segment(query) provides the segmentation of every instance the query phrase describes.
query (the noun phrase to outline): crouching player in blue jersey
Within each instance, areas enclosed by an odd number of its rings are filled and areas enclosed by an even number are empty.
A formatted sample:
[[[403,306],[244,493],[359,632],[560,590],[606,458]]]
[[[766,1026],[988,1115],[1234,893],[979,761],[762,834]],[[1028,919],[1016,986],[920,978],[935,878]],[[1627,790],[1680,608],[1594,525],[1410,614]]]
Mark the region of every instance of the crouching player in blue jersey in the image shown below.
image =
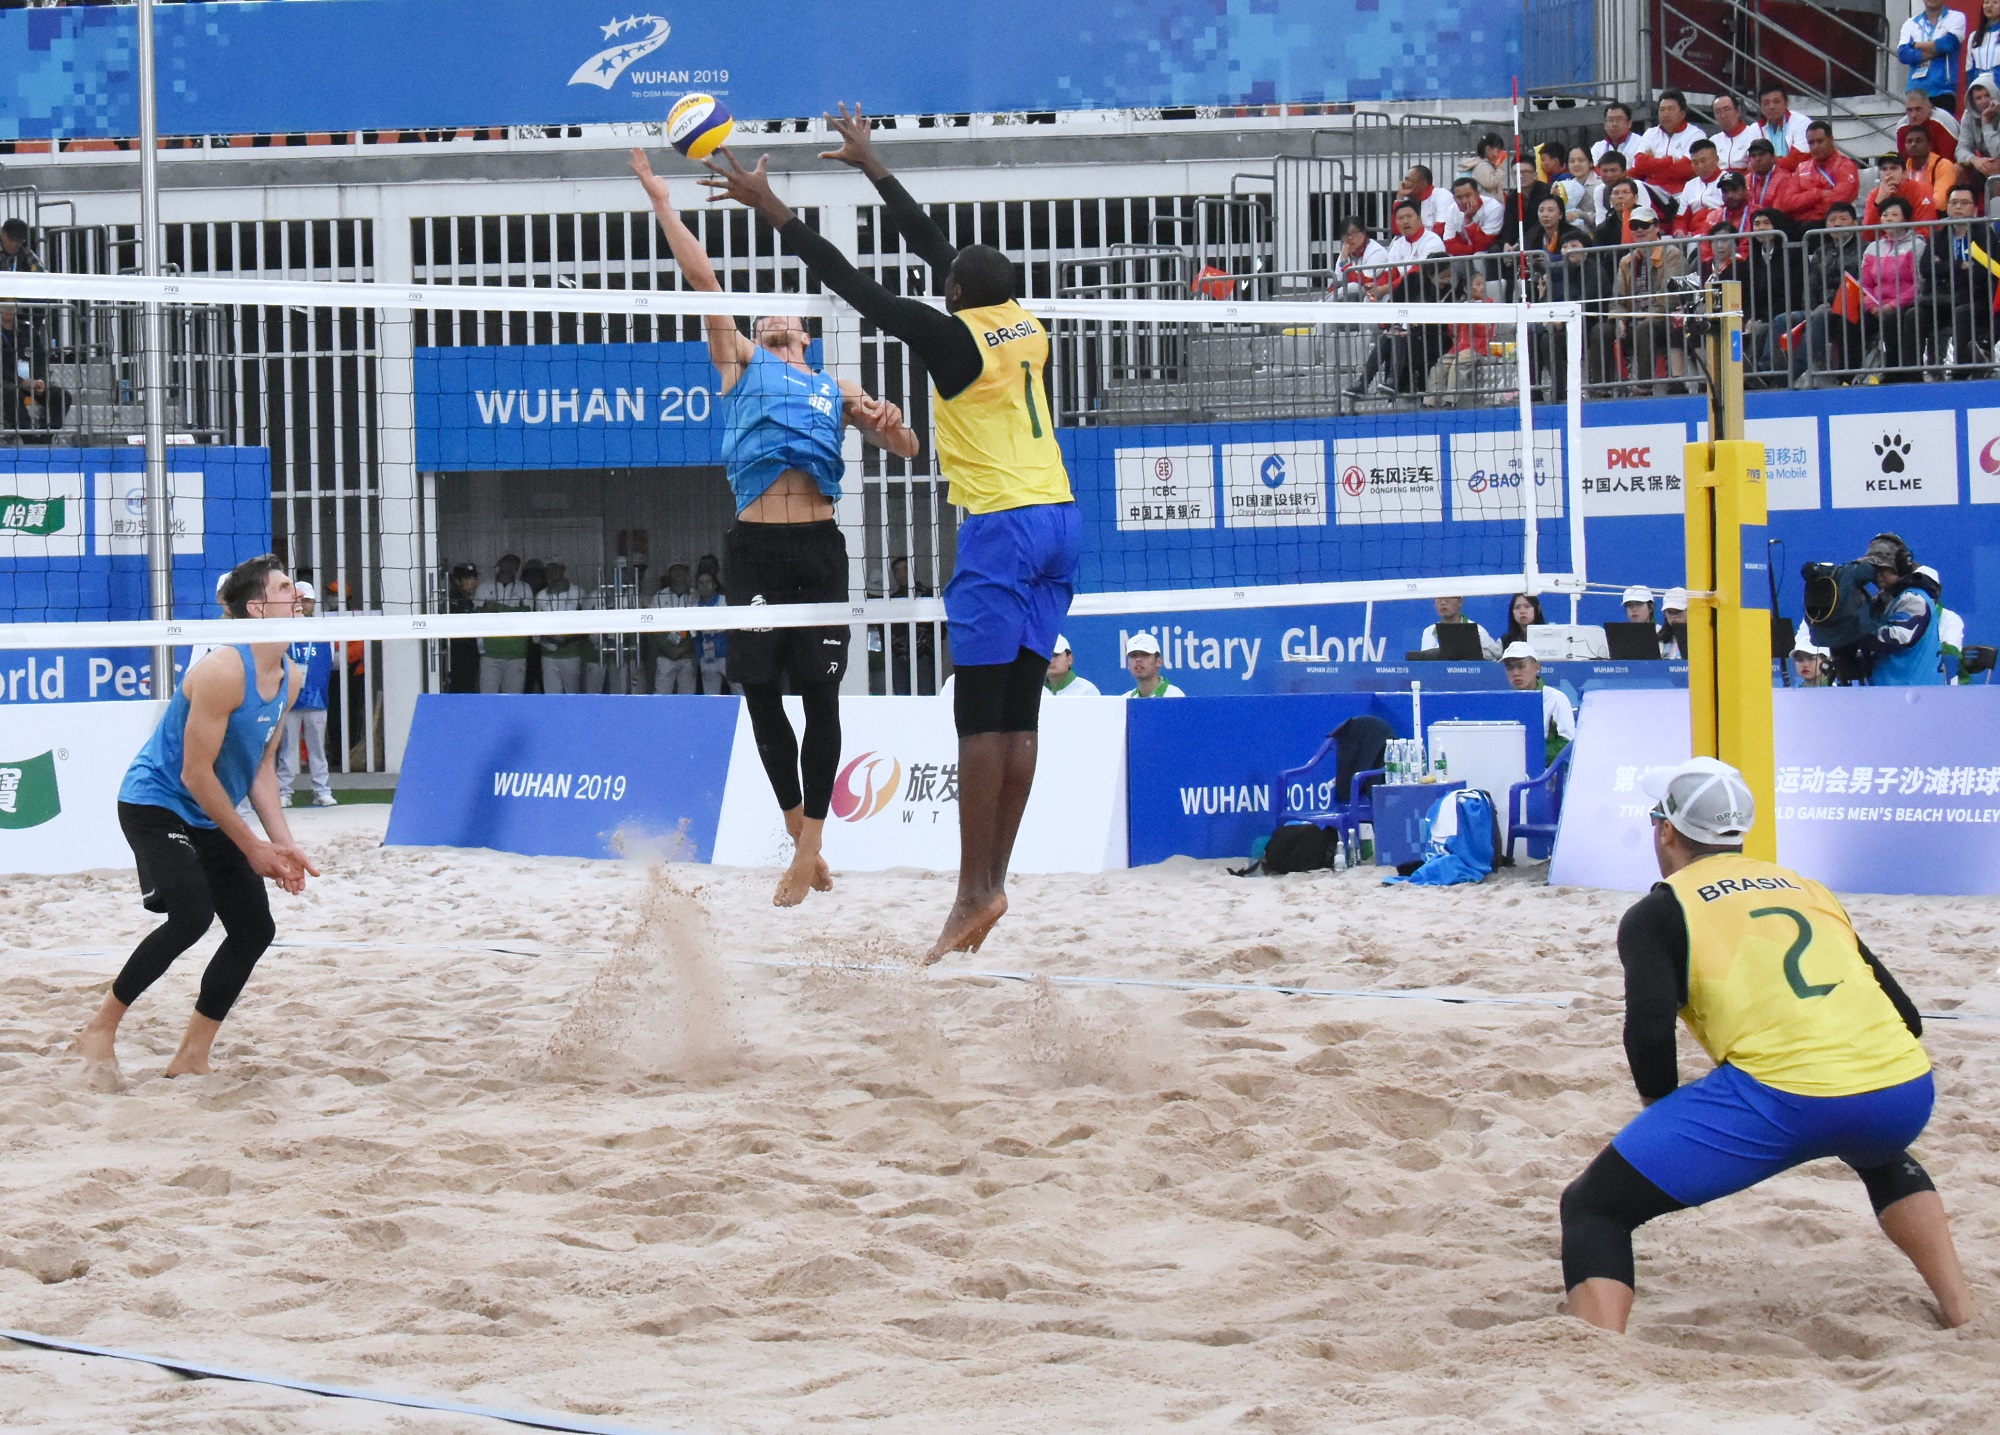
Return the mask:
[[[710,315],[704,321],[710,352],[721,378],[724,463],[736,498],[737,520],[724,541],[723,576],[728,606],[848,601],[849,561],[844,538],[834,520],[834,504],[841,494],[843,424],[852,423],[870,443],[907,458],[916,456],[920,443],[897,407],[810,367],[805,321],[794,317],[759,317],[747,339],[729,315]],[[847,661],[849,627],[841,626],[735,631],[728,640],[727,676],[742,689],[758,750],[795,844],[794,857],[773,895],[776,906],[797,905],[811,889],[831,890],[831,876],[820,850],[842,745],[837,694]],[[644,151],[633,149],[630,166],[645,188],[686,283],[695,290],[721,291],[706,250],[673,209],[666,182],[654,175]],[[786,678],[804,706],[806,726],[802,745],[782,706]]]
[[[1741,852],[1755,815],[1752,795],[1736,770],[1710,757],[1645,774],[1661,883],[1624,914],[1617,937],[1626,986],[1625,1049],[1644,1108],[1561,1197],[1563,1275],[1570,1312],[1599,1327],[1623,1333],[1636,1295],[1632,1230],[1655,1217],[1721,1199],[1807,1161],[1837,1156],[1859,1175],[1883,1232],[1909,1257],[1936,1297],[1943,1325],[1958,1326],[1972,1317],[1971,1296],[1951,1238],[1944,1205],[1929,1176],[1907,1149],[1928,1123],[1935,1095],[1918,1012],[1889,972],[1860,941],[1838,901],[1819,883]],[[1681,1087],[1676,1067],[1676,1013],[1717,1064],[1703,1079]]]
[[[287,659],[287,643],[250,641],[214,649],[189,669],[155,731],[129,767],[118,797],[118,821],[134,852],[144,907],[167,917],[134,951],[76,1045],[88,1062],[113,1063],[116,1031],[129,1006],[220,918],[227,934],[204,971],[194,1013],[165,1075],[208,1074],[212,1041],[275,933],[265,879],[296,895],[318,871],[292,838],[279,796],[274,759],[286,712],[297,697],[304,670]],[[296,588],[277,557],[265,555],[240,564],[226,576],[218,594],[230,618],[290,618],[300,611]],[[255,835],[236,808],[247,795],[267,834]]]
[[[888,221],[931,268],[948,313],[892,293],[858,273],[838,249],[799,220],[769,187],[764,162],[747,171],[729,153],[708,162],[716,198],[732,198],[763,213],[812,274],[877,327],[903,341],[922,362],[933,383],[937,456],[953,504],[968,511],[959,531],[954,572],[944,592],[954,670],[954,714],[959,740],[961,858],[956,900],[925,960],[934,962],[950,951],[976,951],[1006,909],[1005,884],[1011,853],[1035,775],[1040,697],[1056,638],[1071,601],[1080,553],[1081,527],[1049,406],[1046,372],[1051,350],[1046,330],[1018,303],[1016,266],[1001,251],[981,244],[957,250],[876,156],[865,116],[827,116],[844,143],[824,156],[861,169],[876,186]]]

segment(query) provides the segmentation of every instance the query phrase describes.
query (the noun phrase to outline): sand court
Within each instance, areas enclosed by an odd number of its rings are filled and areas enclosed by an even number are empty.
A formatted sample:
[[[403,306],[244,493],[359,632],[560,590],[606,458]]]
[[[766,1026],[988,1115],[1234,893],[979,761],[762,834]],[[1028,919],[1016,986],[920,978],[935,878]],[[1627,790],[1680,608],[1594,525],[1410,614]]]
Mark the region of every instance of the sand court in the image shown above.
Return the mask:
[[[2000,1324],[1939,1332],[1920,1281],[1874,1227],[1860,1183],[1829,1162],[1639,1233],[1641,1303],[1626,1341],[1558,1317],[1556,1195],[1636,1106],[1619,1044],[1618,895],[1547,889],[1516,873],[1471,890],[1384,889],[1363,874],[1249,881],[1197,862],[1086,878],[1017,878],[1011,916],[975,963],[1012,972],[1251,985],[1443,990],[1569,1002],[1516,1006],[1035,983],[904,969],[952,892],[948,875],[857,874],[795,912],[768,906],[769,873],[380,847],[381,808],[299,813],[299,833],[327,873],[300,900],[273,894],[280,935],[221,1037],[215,1077],[163,1080],[210,938],[135,1008],[122,1033],[123,1087],[95,1089],[63,1049],[150,918],[124,874],[5,881],[0,1127],[10,1220],[0,1238],[0,1287],[14,1328],[325,1382],[663,1430],[1210,1429],[1985,1429],[2000,1386]],[[0,1353],[0,1419],[9,1429],[496,1430],[494,1421],[368,1406],[15,1347]],[[2000,1021],[1931,1022],[1941,1101],[1918,1151],[1943,1189],[1976,1293],[1990,1310],[1996,1282]],[[2000,1015],[1993,937],[2000,901],[1855,898],[1855,923],[1926,1011]],[[1684,1080],[1706,1064],[1684,1041]]]

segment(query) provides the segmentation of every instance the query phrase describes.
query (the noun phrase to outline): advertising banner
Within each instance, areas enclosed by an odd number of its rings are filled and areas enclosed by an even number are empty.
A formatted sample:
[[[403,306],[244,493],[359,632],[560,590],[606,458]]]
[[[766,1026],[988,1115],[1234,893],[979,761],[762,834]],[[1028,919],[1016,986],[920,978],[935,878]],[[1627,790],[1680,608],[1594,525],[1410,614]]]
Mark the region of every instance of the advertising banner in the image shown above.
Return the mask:
[[[268,133],[393,128],[659,121],[683,93],[713,93],[744,119],[814,115],[860,95],[875,114],[998,112],[1506,96],[1521,64],[1521,10],[1437,0],[1418,18],[1371,0],[1122,0],[1081,7],[1061,0],[1022,0],[989,14],[939,0],[858,0],[838,9],[791,0],[741,0],[726,6],[667,3],[617,11],[591,0],[320,0],[314,4],[168,5],[155,13],[162,134]],[[133,6],[0,12],[0,138],[137,135]]]
[[[1238,699],[1200,699],[1129,703],[1128,746],[1131,864],[1144,866],[1178,855],[1202,858],[1246,857],[1253,841],[1274,831],[1278,801],[1275,786],[1282,771],[1306,764],[1332,729],[1351,716],[1370,714],[1386,720],[1398,736],[1412,736],[1412,703],[1408,693],[1345,693]],[[1540,740],[1542,704],[1539,693],[1423,693],[1424,726],[1445,720],[1517,721],[1523,723],[1526,769],[1534,775],[1545,768],[1545,748]],[[1506,793],[1498,793],[1495,805],[1505,805]]]
[[[1838,891],[1950,895],[2000,893],[2000,690],[1981,687],[1786,689],[1775,693],[1778,859]],[[1687,699],[1671,692],[1593,691],[1586,696],[1550,877],[1551,883],[1642,891],[1658,879],[1645,797],[1637,782],[1646,767],[1681,762],[1690,752]]]
[[[0,710],[0,873],[55,874],[134,866],[116,817],[116,798],[129,764],[156,724],[165,704],[150,702],[19,705]]]
[[[955,872],[959,855],[957,738],[949,699],[874,697],[842,699],[842,754],[824,839],[825,856],[834,870],[873,871],[901,867]],[[1097,872],[1126,866],[1125,733],[1127,702],[1082,698],[1045,702],[1042,707],[1037,772],[1014,850],[1011,869],[1018,872]],[[736,733],[713,858],[721,866],[772,867],[786,859],[785,831],[745,715]],[[786,699],[795,725],[804,723],[796,699]]]
[[[698,696],[518,695],[424,695],[419,698],[385,842],[389,845],[483,847],[532,855],[605,857],[650,850],[678,860],[710,860],[741,700]]]

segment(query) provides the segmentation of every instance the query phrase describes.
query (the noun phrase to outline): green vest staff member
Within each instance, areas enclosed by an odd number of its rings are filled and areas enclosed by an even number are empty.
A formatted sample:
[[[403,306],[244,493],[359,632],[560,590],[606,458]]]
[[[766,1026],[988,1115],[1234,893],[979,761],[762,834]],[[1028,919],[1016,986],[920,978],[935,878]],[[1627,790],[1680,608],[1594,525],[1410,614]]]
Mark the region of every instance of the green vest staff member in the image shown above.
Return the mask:
[[[1540,664],[1531,647],[1525,642],[1517,640],[1507,646],[1503,654],[1503,665],[1511,688],[1520,691],[1538,691],[1542,694],[1544,723],[1545,761],[1552,762],[1574,740],[1576,733],[1575,712],[1566,694],[1557,689],[1547,687],[1540,675]]]
[[[1074,672],[1074,657],[1072,648],[1065,635],[1057,634],[1045,679],[1048,695],[1052,697],[1102,696],[1100,690],[1089,680]]]
[[[1755,818],[1753,797],[1737,770],[1706,756],[1644,774],[1661,882],[1622,918],[1617,943],[1626,978],[1625,1051],[1644,1107],[1561,1198],[1562,1260],[1570,1314],[1622,1334],[1634,1300],[1633,1229],[1658,1216],[1721,1199],[1807,1161],[1838,1156],[1859,1174],[1884,1233],[1909,1257],[1936,1296],[1943,1325],[1957,1327],[1972,1317],[1971,1297],[1951,1239],[1944,1206],[1929,1176],[1907,1149],[1929,1121],[1935,1096],[1918,1013],[1890,974],[1859,939],[1838,901],[1820,884],[1780,866],[1746,857],[1740,847]],[[1717,1064],[1704,1079],[1678,1086],[1674,1012]]]
[[[1160,675],[1162,659],[1158,641],[1151,632],[1141,631],[1130,636],[1125,643],[1126,664],[1136,683],[1135,687],[1123,694],[1124,698],[1183,698],[1185,693]]]

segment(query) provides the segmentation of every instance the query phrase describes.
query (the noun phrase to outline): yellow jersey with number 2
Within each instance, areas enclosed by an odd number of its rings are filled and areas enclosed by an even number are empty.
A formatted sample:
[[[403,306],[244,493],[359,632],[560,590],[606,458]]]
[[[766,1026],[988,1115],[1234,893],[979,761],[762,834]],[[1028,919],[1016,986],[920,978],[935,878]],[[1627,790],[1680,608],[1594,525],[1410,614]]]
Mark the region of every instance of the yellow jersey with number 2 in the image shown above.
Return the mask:
[[[1860,954],[1858,938],[1837,899],[1825,887],[1781,866],[1734,854],[1704,856],[1667,879],[1685,914],[1689,942],[1688,1001],[1680,1016],[1709,1055],[1778,1090],[1809,1097],[1845,1096],[1883,1089],[1921,1076],[1931,1069],[1928,1058]]]
[[[935,437],[939,464],[949,483],[949,501],[977,515],[1034,505],[1068,503],[1074,496],[1057,441],[1043,377],[1050,346],[1045,328],[1015,301],[1006,304],[958,310],[954,317],[966,325],[982,350],[983,366],[978,379],[948,400],[934,394]]]

